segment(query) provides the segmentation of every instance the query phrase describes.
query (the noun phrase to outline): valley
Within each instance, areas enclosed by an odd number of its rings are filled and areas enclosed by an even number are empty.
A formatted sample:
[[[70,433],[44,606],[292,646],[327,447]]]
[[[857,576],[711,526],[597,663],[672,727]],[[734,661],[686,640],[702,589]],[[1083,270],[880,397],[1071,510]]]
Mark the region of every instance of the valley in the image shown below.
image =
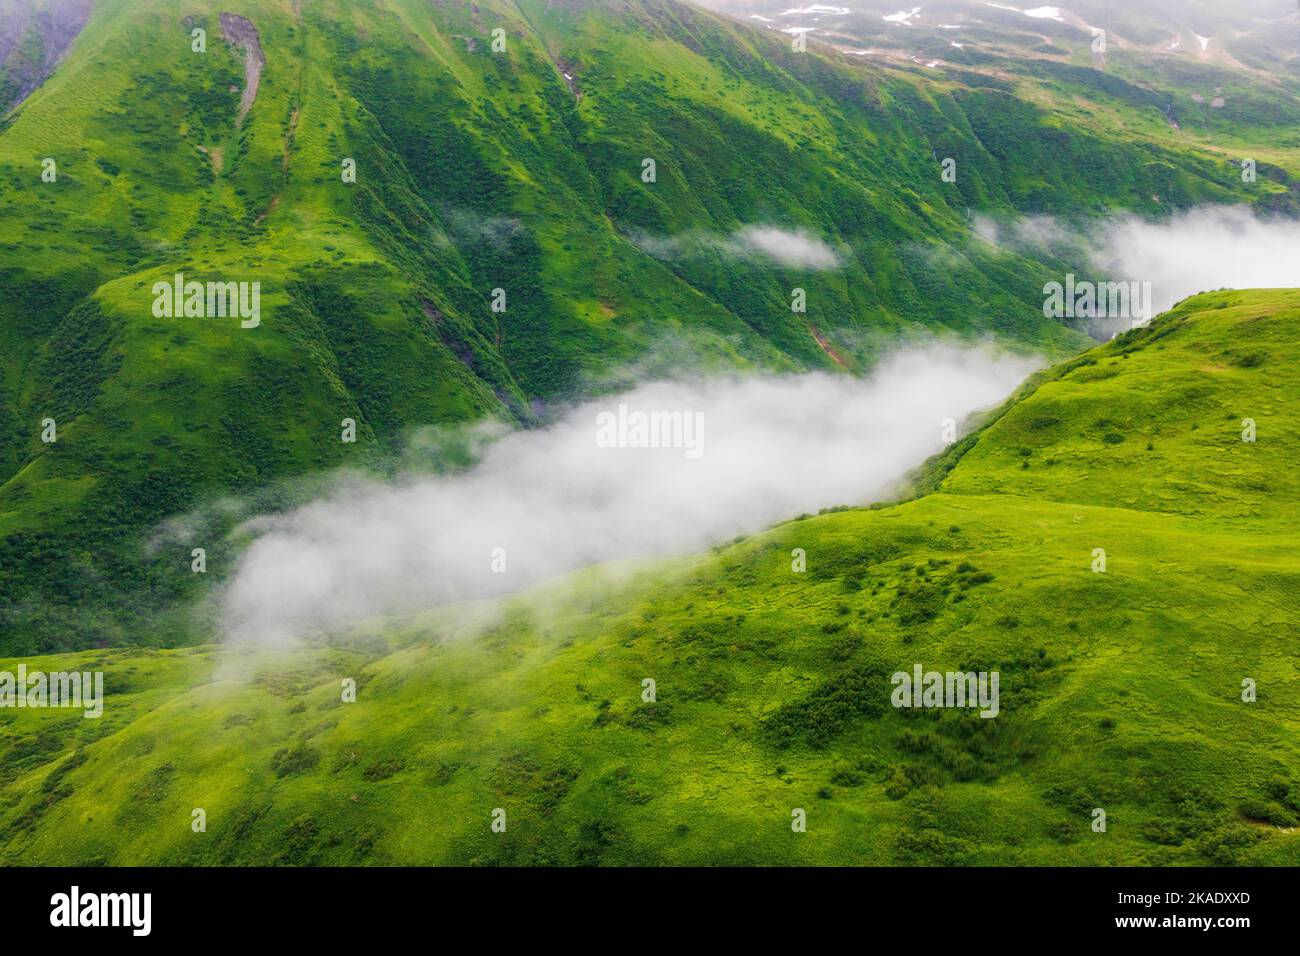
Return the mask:
[[[1300,418],[1300,232],[1300,11],[1278,0],[1017,7],[957,0],[910,5],[648,0],[248,0],[217,7],[178,0],[25,0],[0,7],[0,673],[102,678],[97,710],[0,705],[0,863],[9,866],[783,866],[1294,866],[1300,862],[1300,684],[1296,671]]]

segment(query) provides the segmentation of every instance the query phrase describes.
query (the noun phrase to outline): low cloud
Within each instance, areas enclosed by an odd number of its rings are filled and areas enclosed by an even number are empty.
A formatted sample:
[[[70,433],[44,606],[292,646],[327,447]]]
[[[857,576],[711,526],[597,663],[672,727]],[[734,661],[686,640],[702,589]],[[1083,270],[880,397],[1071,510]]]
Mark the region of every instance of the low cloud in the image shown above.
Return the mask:
[[[824,241],[803,229],[789,230],[773,226],[751,225],[738,229],[727,237],[703,232],[692,232],[674,237],[634,236],[633,240],[641,249],[654,257],[667,260],[688,259],[711,253],[733,259],[748,260],[768,260],[783,266],[821,271],[838,268],[842,262],[840,254]]]
[[[240,530],[254,535],[223,596],[223,627],[231,638],[270,641],[380,615],[516,591],[579,567],[631,557],[688,554],[791,517],[834,505],[867,503],[888,494],[907,471],[941,448],[942,423],[999,402],[1040,363],[987,350],[943,345],[897,352],[865,380],[825,374],[656,383],[576,407],[550,427],[500,436],[469,471],[449,476],[422,476],[394,484],[346,478],[317,500],[292,512],[248,521]],[[686,437],[701,454],[694,458],[685,447],[602,447],[599,423],[618,419],[620,405],[629,420],[639,411],[694,415],[698,428]]]
[[[840,264],[839,256],[821,240],[801,230],[792,232],[770,227],[749,226],[741,230],[733,236],[733,241],[752,254],[764,255],[784,265],[814,269],[834,269]]]
[[[513,238],[522,231],[522,224],[519,219],[511,217],[487,217],[467,207],[444,205],[441,211],[446,231],[437,233],[434,238],[439,244],[471,247],[480,244],[487,244],[500,251],[505,251]]]
[[[1093,280],[1152,282],[1154,308],[1160,312],[1192,294],[1223,288],[1300,288],[1300,222],[1289,219],[1260,219],[1248,207],[1201,207],[1156,223],[1125,215],[1106,219],[1081,232],[1049,217],[1030,217],[1000,223],[985,217],[976,218],[975,231],[983,239],[1028,255],[1077,263],[1078,277]]]
[[[1300,288],[1300,222],[1286,219],[1262,220],[1240,207],[1201,208],[1157,224],[1129,218],[1110,223],[1094,244],[1093,261],[1100,270],[1153,283],[1158,307],[1167,307],[1194,293],[1221,288]]]

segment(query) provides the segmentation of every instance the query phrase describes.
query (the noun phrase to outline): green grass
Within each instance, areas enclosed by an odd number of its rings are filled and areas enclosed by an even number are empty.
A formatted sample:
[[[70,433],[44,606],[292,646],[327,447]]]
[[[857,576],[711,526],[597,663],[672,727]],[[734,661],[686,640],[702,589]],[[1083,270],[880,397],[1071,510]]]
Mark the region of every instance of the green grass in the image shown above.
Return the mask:
[[[1202,294],[1136,331],[1040,374],[975,434],[918,473],[919,497],[899,504],[806,517],[697,558],[578,574],[507,602],[372,622],[343,637],[260,656],[235,649],[107,650],[39,659],[44,668],[99,667],[108,673],[105,718],[94,722],[66,712],[0,711],[0,862],[38,864],[648,864],[1295,864],[1300,861],[1300,755],[1294,661],[1300,576],[1295,487],[1300,291]],[[990,721],[969,712],[896,710],[888,705],[889,675],[919,662],[928,669],[998,670],[1002,712]],[[1230,434],[1228,416],[1258,419],[1256,443]],[[340,702],[343,679],[358,680],[357,702]],[[792,809],[807,810],[807,833],[791,832]],[[206,809],[207,833],[191,832],[191,811]],[[792,549],[806,550],[807,572],[791,572]],[[1242,679],[1257,681],[1258,701],[1241,701]],[[506,833],[491,832],[494,808],[507,811]],[[1106,573],[1092,571],[1094,548],[1106,549]],[[641,700],[645,677],[657,683],[656,703]],[[1091,830],[1094,808],[1106,810],[1106,832]]]

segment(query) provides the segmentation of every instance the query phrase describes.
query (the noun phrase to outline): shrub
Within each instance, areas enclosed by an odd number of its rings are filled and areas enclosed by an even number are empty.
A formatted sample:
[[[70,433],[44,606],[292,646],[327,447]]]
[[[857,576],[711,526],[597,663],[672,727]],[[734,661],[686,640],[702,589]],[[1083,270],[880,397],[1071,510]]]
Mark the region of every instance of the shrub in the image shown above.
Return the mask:
[[[373,763],[364,769],[362,775],[363,779],[372,782],[386,779],[401,771],[405,767],[402,760],[391,760]]]
[[[280,748],[272,757],[271,766],[277,777],[282,778],[302,774],[314,768],[320,762],[320,752],[314,748],[304,744],[300,744],[293,748]]]

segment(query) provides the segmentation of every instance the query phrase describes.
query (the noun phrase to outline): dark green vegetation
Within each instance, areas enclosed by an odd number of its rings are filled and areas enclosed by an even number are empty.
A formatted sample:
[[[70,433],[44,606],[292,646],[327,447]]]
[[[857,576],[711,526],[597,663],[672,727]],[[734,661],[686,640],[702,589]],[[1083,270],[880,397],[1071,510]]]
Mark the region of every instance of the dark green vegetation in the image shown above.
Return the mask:
[[[1295,677],[1300,579],[1295,461],[1300,460],[1300,292],[1217,292],[1188,300],[1150,325],[1039,374],[979,431],[921,470],[917,484],[930,493],[898,505],[803,518],[697,559],[668,562],[619,580],[589,572],[509,602],[475,624],[437,613],[362,627],[346,639],[267,656],[213,648],[100,650],[40,659],[45,669],[105,668],[109,695],[101,721],[62,711],[0,711],[0,863],[482,863],[1295,864],[1300,862],[1300,686]],[[888,705],[889,675],[919,662],[929,669],[999,670],[1002,710],[988,721],[969,711],[897,710]],[[357,702],[340,703],[341,680],[358,682]],[[792,809],[807,811],[807,833],[791,832]],[[207,832],[191,832],[191,811],[206,809]],[[791,572],[794,548],[807,551],[807,572]],[[506,833],[490,831],[493,809],[506,810]],[[1242,702],[1242,679],[1256,681],[1258,700]],[[1107,551],[1106,573],[1092,572],[1095,548]],[[1241,441],[1244,418],[1256,422],[1256,442]],[[645,677],[656,680],[656,702],[642,701]],[[1096,808],[1106,811],[1106,832],[1091,830]]]
[[[866,368],[879,342],[922,330],[997,336],[1059,356],[1081,347],[1079,335],[1041,317],[1041,285],[1061,270],[970,240],[967,215],[1047,212],[1073,219],[1112,208],[1162,212],[1201,202],[1285,202],[1290,155],[1277,155],[1278,175],[1245,190],[1230,155],[1166,135],[1146,100],[1105,92],[1106,115],[1083,115],[1074,98],[1047,98],[976,72],[924,75],[789,49],[788,41],[667,0],[579,3],[398,0],[232,4],[256,29],[265,64],[252,108],[241,118],[246,49],[226,43],[218,11],[171,0],[101,0],[58,69],[0,123],[0,649],[21,653],[194,640],[185,612],[198,588],[187,546],[144,547],[158,522],[229,494],[291,496],[283,482],[339,466],[385,469],[416,427],[494,416],[527,427],[557,402],[623,381],[629,368]],[[179,271],[191,279],[261,283],[261,325],[246,330],[233,318],[154,318],[152,286]],[[805,231],[831,248],[842,264],[822,271],[728,253],[728,237],[753,224]],[[219,528],[206,535],[211,579],[229,568]],[[1276,127],[1239,124],[1240,142],[1274,142]],[[959,159],[958,183],[941,182],[939,160]],[[807,289],[807,314],[790,311],[793,287]],[[343,418],[357,421],[358,443],[339,442]],[[656,159],[657,182],[641,182],[643,158]],[[40,441],[44,418],[56,420],[57,443]],[[191,52],[191,31],[206,30],[207,52]],[[663,241],[685,243],[687,255],[663,257]],[[506,290],[506,312],[489,309],[495,288]],[[57,161],[57,180],[42,181],[42,159]],[[347,158],[357,161],[355,184],[340,177]],[[506,51],[491,51],[495,28],[505,30]],[[1082,72],[1061,84],[1108,83]]]

